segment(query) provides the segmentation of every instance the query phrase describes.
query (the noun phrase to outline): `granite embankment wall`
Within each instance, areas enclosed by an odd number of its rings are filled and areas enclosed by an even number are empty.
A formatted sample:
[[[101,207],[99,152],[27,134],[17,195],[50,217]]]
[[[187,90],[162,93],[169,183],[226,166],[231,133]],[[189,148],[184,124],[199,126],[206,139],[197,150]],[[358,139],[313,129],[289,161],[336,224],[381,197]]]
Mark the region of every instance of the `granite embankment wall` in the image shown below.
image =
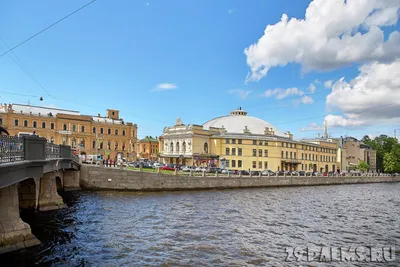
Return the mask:
[[[194,176],[172,175],[157,173],[120,170],[121,169],[102,168],[83,165],[81,168],[80,181],[81,188],[91,190],[123,190],[146,191],[182,190],[199,189],[216,189],[239,188],[262,187],[293,186],[307,186],[322,185],[345,184],[370,183],[391,182],[400,182],[400,177],[384,176],[359,176],[337,177],[308,177],[300,176],[286,177],[278,176],[263,177],[255,176],[251,177],[247,176],[240,177],[212,176]]]

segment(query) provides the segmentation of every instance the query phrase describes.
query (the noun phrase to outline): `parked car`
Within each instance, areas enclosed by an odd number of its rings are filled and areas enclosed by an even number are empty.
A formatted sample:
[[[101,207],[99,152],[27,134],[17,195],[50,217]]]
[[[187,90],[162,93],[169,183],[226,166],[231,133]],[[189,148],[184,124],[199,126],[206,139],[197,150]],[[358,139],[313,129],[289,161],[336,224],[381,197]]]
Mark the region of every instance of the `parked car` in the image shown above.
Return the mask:
[[[209,167],[206,171],[206,172],[213,173],[221,173],[221,169],[220,168],[212,167],[210,169]]]
[[[194,171],[195,169],[195,168],[190,166],[186,166],[181,169],[183,172],[190,172],[191,170]]]
[[[153,164],[153,167],[156,168],[163,167],[164,165],[164,164],[156,162],[156,163]]]
[[[298,176],[298,172],[297,171],[293,171],[292,170],[291,175],[296,176]]]
[[[259,176],[260,175],[260,171],[251,171],[251,175],[254,176]]]
[[[241,170],[240,172],[239,170],[239,174],[243,175],[241,176],[246,175],[250,175],[250,173],[249,172],[245,170]]]
[[[313,174],[311,175],[316,176],[320,176],[324,175],[320,172],[313,172]]]
[[[200,167],[196,167],[195,170],[197,172],[204,172],[205,171],[205,167],[199,166]]]
[[[276,174],[278,176],[283,176],[284,175],[284,171],[277,171]]]
[[[275,176],[275,172],[274,172],[270,170],[266,170],[262,172],[261,175],[264,176]]]
[[[235,174],[236,173],[232,170],[224,169],[220,172],[223,174],[229,174],[227,173],[231,174]]]
[[[305,176],[306,174],[306,172],[304,171],[299,171],[298,174],[300,176]]]
[[[175,171],[175,166],[171,165],[167,165],[160,167],[160,170]]]

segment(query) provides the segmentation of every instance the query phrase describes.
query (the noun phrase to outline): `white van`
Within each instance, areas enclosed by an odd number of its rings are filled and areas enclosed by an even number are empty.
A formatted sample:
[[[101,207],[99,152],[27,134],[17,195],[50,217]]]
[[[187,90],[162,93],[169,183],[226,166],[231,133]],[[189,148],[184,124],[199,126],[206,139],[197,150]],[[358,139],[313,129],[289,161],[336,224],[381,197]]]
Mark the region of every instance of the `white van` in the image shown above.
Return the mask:
[[[19,132],[18,135],[18,137],[31,136],[32,134],[33,133],[25,132]]]

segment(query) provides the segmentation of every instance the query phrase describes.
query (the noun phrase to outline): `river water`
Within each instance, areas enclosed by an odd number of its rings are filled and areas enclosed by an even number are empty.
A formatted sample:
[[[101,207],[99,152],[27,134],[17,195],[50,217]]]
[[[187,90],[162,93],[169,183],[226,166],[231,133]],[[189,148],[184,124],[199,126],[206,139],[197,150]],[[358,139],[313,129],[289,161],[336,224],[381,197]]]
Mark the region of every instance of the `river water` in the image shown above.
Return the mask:
[[[317,261],[308,262],[303,258],[298,262],[291,251],[291,257],[286,261],[286,247],[306,248],[371,246],[375,248],[388,247],[396,247],[395,261],[386,262],[381,266],[400,266],[400,183],[383,183],[354,185],[220,190],[167,192],[149,193],[99,192],[75,192],[64,195],[68,208],[55,211],[23,214],[22,218],[32,226],[33,233],[42,241],[42,245],[29,249],[0,256],[1,266],[29,266],[37,264],[41,266],[343,266],[342,262],[319,263]],[[356,262],[349,266],[376,266],[376,263],[360,263]]]

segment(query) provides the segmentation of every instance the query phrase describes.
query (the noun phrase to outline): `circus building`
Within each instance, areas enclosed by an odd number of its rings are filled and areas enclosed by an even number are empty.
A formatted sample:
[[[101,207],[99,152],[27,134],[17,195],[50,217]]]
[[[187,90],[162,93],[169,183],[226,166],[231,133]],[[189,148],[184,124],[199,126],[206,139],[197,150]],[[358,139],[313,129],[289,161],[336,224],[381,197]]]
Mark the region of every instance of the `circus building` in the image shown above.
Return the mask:
[[[338,145],[327,138],[296,140],[290,132],[283,132],[265,120],[248,115],[246,111],[240,108],[231,111],[229,115],[213,118],[202,125],[184,124],[179,117],[174,126],[165,127],[160,138],[160,157],[164,163],[170,163],[195,166],[217,166],[224,169],[251,170],[270,170],[277,171],[281,170],[294,171],[337,171],[336,156]]]

